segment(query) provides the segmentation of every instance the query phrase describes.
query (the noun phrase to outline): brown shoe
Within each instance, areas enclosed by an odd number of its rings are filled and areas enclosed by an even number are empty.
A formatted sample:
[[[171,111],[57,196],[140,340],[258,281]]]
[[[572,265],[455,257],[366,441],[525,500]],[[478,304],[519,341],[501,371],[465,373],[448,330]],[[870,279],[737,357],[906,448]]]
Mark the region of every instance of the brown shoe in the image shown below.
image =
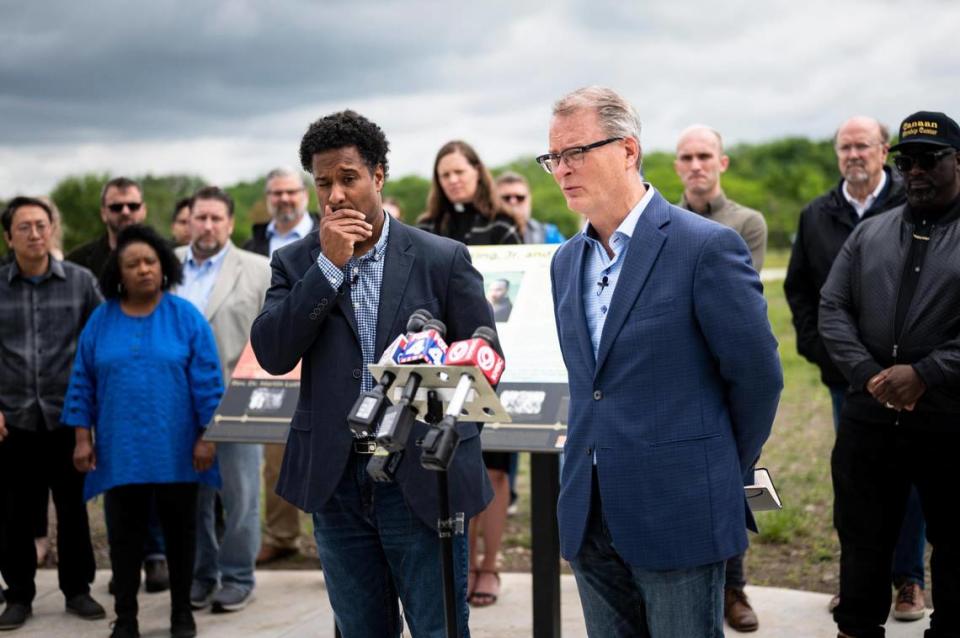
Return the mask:
[[[272,545],[266,544],[262,545],[256,558],[256,564],[261,565],[276,561],[296,554],[298,549],[292,548],[283,548]]]
[[[922,618],[925,613],[925,602],[923,589],[916,583],[910,582],[906,582],[898,589],[894,607],[892,614],[895,619],[901,621],[914,621]]]
[[[726,588],[724,592],[724,616],[731,628],[739,632],[752,632],[758,630],[758,619],[747,598],[742,589],[730,588]]]

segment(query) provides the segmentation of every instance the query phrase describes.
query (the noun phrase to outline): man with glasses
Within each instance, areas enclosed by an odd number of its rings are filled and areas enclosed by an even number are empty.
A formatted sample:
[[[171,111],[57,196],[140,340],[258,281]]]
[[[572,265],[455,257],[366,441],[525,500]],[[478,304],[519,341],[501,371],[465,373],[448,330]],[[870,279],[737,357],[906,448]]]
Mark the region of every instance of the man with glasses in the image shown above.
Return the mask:
[[[266,179],[266,203],[271,219],[268,223],[254,225],[252,237],[243,245],[244,249],[269,257],[279,248],[305,237],[318,230],[318,218],[307,213],[308,195],[302,173],[292,168],[281,167],[270,171]],[[300,514],[297,508],[275,494],[275,488],[281,467],[285,446],[281,444],[268,444],[264,447],[265,517],[265,526],[256,564],[265,564],[297,554],[300,531]]]
[[[511,171],[507,171],[498,176],[495,181],[497,193],[501,200],[512,212],[523,232],[524,243],[531,244],[555,244],[562,243],[565,239],[555,224],[538,221],[532,217],[532,196],[527,179],[518,173]]]
[[[832,265],[843,244],[859,223],[904,203],[905,197],[900,175],[886,165],[889,135],[888,129],[872,117],[855,116],[840,125],[834,139],[841,179],[837,186],[812,201],[801,213],[784,284],[785,293],[792,312],[799,353],[820,368],[822,382],[828,387],[832,402],[834,427],[836,432],[849,383],[828,355],[818,329],[820,293]],[[899,620],[916,620],[924,615],[924,530],[919,501],[914,491],[911,498],[893,563],[892,581],[899,591],[893,614]],[[830,601],[830,609],[835,608],[839,601],[839,594]]]
[[[555,103],[549,136],[550,152],[537,158],[560,186],[569,207],[586,218],[586,227],[559,248],[550,267],[555,317],[570,388],[568,429],[558,511],[561,553],[570,562],[576,577],[588,632],[592,636],[722,637],[724,560],[743,553],[747,546],[746,527],[755,528],[743,492],[771,428],[782,386],[782,373],[758,274],[752,267],[747,246],[736,231],[669,204],[641,175],[640,121],[635,109],[611,89],[591,87],[576,91]]]
[[[66,255],[66,260],[86,267],[98,277],[106,263],[109,255],[116,245],[116,238],[120,230],[130,225],[144,222],[147,215],[147,206],[143,199],[142,189],[137,182],[126,177],[116,177],[105,183],[101,191],[100,200],[100,215],[105,227],[105,234],[98,238],[76,248]]]
[[[90,620],[105,618],[105,609],[88,594],[96,570],[83,491],[84,477],[73,465],[74,431],[59,424],[64,397],[72,366],[77,339],[88,317],[102,300],[93,276],[85,269],[56,259],[50,252],[54,218],[50,206],[39,198],[15,197],[1,215],[4,236],[14,258],[0,267],[0,419],[0,556],[7,585],[6,606],[0,617],[0,630],[13,630],[23,625],[31,614],[36,588],[37,555],[34,543],[37,487],[42,489],[44,510],[48,488],[53,494],[57,520],[59,586],[66,599],[66,611]]]
[[[825,345],[849,386],[831,462],[835,494],[834,522],[841,542],[840,601],[833,614],[842,636],[868,637],[884,635],[883,625],[889,612],[891,593],[888,583],[891,560],[913,487],[918,491],[932,551],[931,567],[936,606],[926,638],[960,636],[960,530],[956,513],[956,457],[960,444],[960,312],[960,221],[960,126],[943,113],[922,111],[907,117],[901,125],[895,164],[904,181],[906,204],[857,226],[840,251],[822,291],[818,326]]]

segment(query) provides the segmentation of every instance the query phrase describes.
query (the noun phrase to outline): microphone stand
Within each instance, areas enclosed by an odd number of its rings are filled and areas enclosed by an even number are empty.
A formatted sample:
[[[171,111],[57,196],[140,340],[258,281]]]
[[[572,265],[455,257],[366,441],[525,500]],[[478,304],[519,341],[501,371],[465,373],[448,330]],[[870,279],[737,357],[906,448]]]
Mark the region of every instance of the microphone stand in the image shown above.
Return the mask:
[[[500,402],[495,392],[477,368],[460,366],[400,365],[369,365],[372,374],[380,375],[387,370],[397,371],[394,388],[406,383],[409,375],[416,374],[422,378],[420,389],[426,390],[425,401],[419,397],[413,401],[420,409],[425,422],[431,426],[418,444],[421,448],[421,466],[437,472],[438,512],[437,532],[440,542],[441,574],[443,581],[445,624],[447,638],[459,638],[453,545],[455,536],[464,536],[465,515],[462,511],[451,514],[448,469],[454,457],[460,438],[455,425],[461,417],[469,421],[506,423],[512,420]],[[443,409],[443,399],[447,399],[447,408]]]

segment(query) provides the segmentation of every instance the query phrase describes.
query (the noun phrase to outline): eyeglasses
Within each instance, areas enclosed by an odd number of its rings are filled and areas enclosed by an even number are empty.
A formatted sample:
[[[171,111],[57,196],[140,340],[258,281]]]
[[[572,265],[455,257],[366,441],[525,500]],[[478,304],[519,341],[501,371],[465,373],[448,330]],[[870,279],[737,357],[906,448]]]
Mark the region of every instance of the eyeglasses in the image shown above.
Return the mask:
[[[624,139],[623,137],[614,137],[583,146],[573,147],[564,150],[559,153],[548,153],[537,157],[536,160],[546,172],[552,174],[560,165],[561,161],[566,163],[569,168],[576,168],[582,165],[584,160],[584,154],[590,150]]]
[[[132,212],[136,212],[142,207],[142,202],[124,202],[122,203],[114,203],[107,205],[108,210],[112,212],[117,214],[121,213],[126,206]]]
[[[267,191],[267,194],[272,197],[276,197],[278,198],[286,194],[288,197],[292,197],[300,193],[305,189],[300,188],[299,189],[273,190]]]
[[[938,151],[934,151],[909,155],[901,154],[894,158],[894,164],[901,173],[907,173],[914,169],[915,165],[924,171],[928,171],[934,168],[941,159],[957,151],[952,148],[945,148]]]
[[[840,155],[848,155],[855,151],[859,154],[861,154],[873,147],[881,144],[881,142],[876,142],[872,143],[857,143],[845,144],[841,146],[835,146],[836,152]]]
[[[521,203],[525,202],[528,196],[525,194],[511,194],[509,193],[501,195],[501,200],[506,203],[510,203],[514,201],[517,203]]]

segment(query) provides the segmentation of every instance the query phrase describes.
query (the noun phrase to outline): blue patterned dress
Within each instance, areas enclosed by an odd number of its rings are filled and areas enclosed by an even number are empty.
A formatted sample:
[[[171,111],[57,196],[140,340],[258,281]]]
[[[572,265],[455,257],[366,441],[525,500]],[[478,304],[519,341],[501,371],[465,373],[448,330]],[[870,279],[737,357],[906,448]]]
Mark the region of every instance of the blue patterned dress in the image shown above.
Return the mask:
[[[142,317],[129,316],[122,311],[118,300],[111,300],[99,306],[89,319],[81,335],[61,419],[64,425],[93,428],[97,468],[86,475],[84,497],[89,499],[116,486],[131,484],[199,482],[220,487],[218,466],[200,474],[193,469],[193,447],[201,431],[211,420],[223,393],[223,384],[215,341],[207,321],[190,302],[170,294],[164,294],[152,314]]]

